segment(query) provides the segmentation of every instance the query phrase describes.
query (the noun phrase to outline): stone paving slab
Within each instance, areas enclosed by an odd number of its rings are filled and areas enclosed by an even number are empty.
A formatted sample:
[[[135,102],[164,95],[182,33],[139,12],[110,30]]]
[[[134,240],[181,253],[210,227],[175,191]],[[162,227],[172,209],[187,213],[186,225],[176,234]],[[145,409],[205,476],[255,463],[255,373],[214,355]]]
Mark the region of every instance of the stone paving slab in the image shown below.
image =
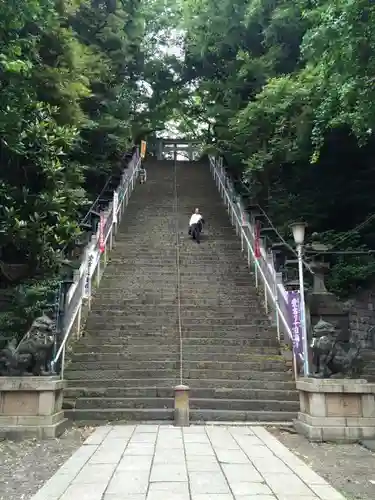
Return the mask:
[[[251,426],[193,426],[182,429],[167,425],[100,426],[80,448],[39,491],[31,500],[345,500],[345,498],[283,445],[263,427]]]

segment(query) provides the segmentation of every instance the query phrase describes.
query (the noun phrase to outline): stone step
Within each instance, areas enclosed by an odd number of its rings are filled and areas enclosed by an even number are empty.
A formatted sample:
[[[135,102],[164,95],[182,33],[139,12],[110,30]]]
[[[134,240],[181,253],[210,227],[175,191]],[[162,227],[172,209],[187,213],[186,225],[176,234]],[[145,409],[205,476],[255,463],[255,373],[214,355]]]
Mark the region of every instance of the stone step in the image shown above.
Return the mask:
[[[130,289],[122,288],[100,288],[100,292],[96,289],[94,297],[99,302],[111,302],[116,301],[125,304],[140,304],[147,305],[153,302],[158,305],[163,305],[163,303],[169,305],[176,302],[178,297],[177,282],[173,285],[162,289],[150,288],[152,289],[144,288],[134,288]]]
[[[219,380],[213,379],[188,379],[189,386],[195,390],[200,389],[217,389],[219,388],[249,390],[262,389],[273,390],[292,391],[296,389],[295,382],[290,378],[286,380],[273,380],[269,381],[265,379],[238,380],[224,379]],[[99,389],[97,388],[109,389],[113,388],[117,389],[132,388],[141,388],[150,386],[150,382],[157,387],[174,387],[180,382],[176,373],[174,376],[165,379],[159,378],[148,379],[148,378],[127,379],[99,378],[94,380],[91,378],[67,379],[67,388],[80,388],[84,387],[86,390],[92,388]]]
[[[125,325],[123,330],[114,330],[102,328],[97,328],[86,331],[85,336],[90,339],[91,344],[93,339],[99,344],[103,342],[110,343],[121,343],[125,337],[128,343],[135,339],[143,337],[146,343],[150,343],[150,339],[154,339],[158,338],[162,341],[163,337],[167,337],[172,344],[179,343],[179,335],[177,326],[172,336],[170,329],[160,327],[159,332],[156,327],[148,329],[147,325],[142,327],[127,326]],[[261,345],[270,346],[277,345],[277,340],[276,333],[269,331],[261,331],[258,329],[237,329],[239,330],[225,328],[221,330],[215,329],[205,329],[201,328],[189,330],[183,327],[182,334],[185,345],[189,345],[192,337],[194,339],[200,335],[205,339],[211,338],[215,343],[220,338],[223,340],[227,338],[234,339],[238,339],[240,343],[244,340],[248,340],[248,345]],[[195,339],[191,345],[196,345]],[[208,345],[209,341],[204,343]]]
[[[177,344],[166,351],[157,351],[153,350],[151,355],[146,349],[136,350],[132,347],[128,349],[123,348],[121,352],[117,347],[117,351],[113,350],[104,353],[100,345],[96,345],[93,351],[79,352],[75,347],[75,352],[69,356],[72,362],[118,362],[119,360],[123,362],[130,361],[164,361],[169,362],[178,360],[180,355]],[[259,359],[274,360],[281,360],[277,352],[269,353],[263,355],[253,351],[247,352],[223,352],[221,353],[209,351],[203,352],[197,352],[196,347],[188,349],[183,348],[184,359],[196,362],[212,361],[223,362],[242,362],[255,361]]]
[[[168,220],[166,220],[162,227],[159,226],[157,230],[157,234],[153,233],[151,239],[149,234],[139,234],[139,224],[134,228],[132,233],[126,232],[125,227],[117,233],[116,244],[121,245],[127,244],[135,246],[138,242],[141,249],[145,251],[149,248],[154,248],[157,244],[164,247],[169,250],[176,245],[175,235],[174,232],[175,224],[173,220],[169,221],[172,228],[168,228]],[[222,245],[232,250],[241,249],[241,244],[234,231],[230,230],[221,230],[220,223],[217,219],[212,219],[211,228],[217,227],[220,238],[214,241],[221,241]],[[184,237],[186,241],[190,241],[190,237],[187,233],[188,229],[188,221],[185,227],[179,226],[179,236]],[[206,229],[203,228],[202,236],[207,235],[208,230],[206,225]]]
[[[193,272],[182,266],[180,268],[180,279],[179,283],[182,285],[189,285],[189,287],[195,287],[201,284],[205,286],[219,284],[223,283],[223,279],[231,282],[235,282],[239,286],[253,289],[251,276],[237,276],[229,270],[222,269],[220,274],[215,272],[215,276],[212,275],[214,268],[198,268]],[[117,278],[120,280],[126,279],[130,276],[134,279],[140,279],[144,284],[153,283],[157,283],[166,281],[169,283],[173,283],[177,282],[177,271],[172,268],[167,270],[165,267],[159,269],[142,266],[142,271],[132,271],[130,267],[120,266],[112,266],[107,275],[106,281],[112,281]],[[147,270],[147,274],[145,276],[145,270]],[[134,265],[138,265],[135,261]]]
[[[110,266],[113,260],[114,261],[125,258],[129,263],[133,259],[142,259],[146,260],[149,259],[148,262],[168,261],[172,264],[176,265],[177,252],[176,251],[176,243],[171,248],[167,248],[161,240],[158,244],[154,243],[151,247],[150,236],[147,243],[146,241],[142,246],[137,240],[133,247],[128,243],[120,241],[116,239],[114,246],[109,258]]]
[[[156,245],[161,246],[165,245],[169,249],[176,244],[177,237],[175,228],[170,226],[176,226],[174,222],[169,221],[170,231],[163,229],[156,235],[152,235],[152,240],[146,235],[139,236],[139,227],[128,227],[122,231],[120,237],[115,241],[121,244],[127,244],[134,246],[136,242],[140,243],[142,249],[146,252],[147,243],[151,243],[150,248],[154,248]],[[241,248],[241,242],[237,237],[234,228],[222,229],[219,224],[215,219],[214,225],[206,226],[201,233],[202,238],[210,239],[213,245],[218,241],[232,250]],[[191,237],[188,233],[188,223],[180,223],[178,229],[179,245],[188,245],[191,241]],[[138,220],[137,223],[140,224],[142,220]],[[146,223],[150,222],[149,217]]]
[[[179,246],[179,268],[185,268],[185,272],[196,273],[196,269],[204,269],[209,267],[213,267],[219,271],[224,271],[217,265],[221,264],[228,270],[232,270],[237,273],[247,277],[250,273],[246,260],[240,251],[228,254],[215,247],[212,247],[212,252],[202,251],[200,249],[205,247],[199,247],[194,243],[192,244],[190,240],[186,248]],[[175,248],[173,252],[165,253],[162,247],[142,252],[125,248],[118,252],[118,248],[114,247],[113,253],[110,254],[109,265],[112,266],[124,267],[130,270],[133,262],[137,261],[145,267],[152,267],[156,269],[164,265],[166,270],[171,270],[177,267],[177,253]],[[121,256],[126,252],[126,260]],[[204,246],[207,248],[208,243]]]
[[[151,298],[159,301],[176,300],[176,287],[167,287],[162,289],[158,288],[144,288],[142,292],[136,292],[125,289],[106,287],[104,282],[101,286],[100,291],[96,291],[94,296],[100,300],[147,300]],[[250,290],[245,294],[241,292],[230,294],[230,292],[225,290],[214,290],[207,294],[202,291],[189,291],[184,288],[180,293],[181,303],[188,302],[192,300],[221,301],[230,304],[234,302],[245,305],[249,301],[256,300],[257,295],[254,290]]]
[[[137,287],[142,289],[147,288],[153,290],[167,290],[171,287],[175,287],[177,283],[176,277],[174,276],[166,277],[168,276],[159,276],[158,279],[154,279],[146,274],[137,277],[134,273],[128,273],[124,275],[116,272],[111,276],[108,275],[103,282],[103,288],[109,288],[111,289],[122,288],[126,285],[131,286],[137,285]]]
[[[190,398],[190,407],[193,411],[194,409],[203,410],[209,410],[216,409],[214,410],[243,411],[261,411],[280,412],[285,411],[298,413],[299,409],[299,401],[277,400],[271,400],[259,399],[255,400],[239,399],[226,399],[219,397],[211,399],[200,399]]]
[[[218,239],[206,241],[204,247],[199,247],[191,242],[190,236],[183,241],[179,240],[179,255],[182,260],[186,259],[197,265],[201,263],[210,262],[214,263],[225,262],[229,265],[237,265],[242,266],[246,264],[244,258],[245,252],[242,252],[240,243],[235,245],[237,247],[227,248],[224,243],[219,243]],[[177,252],[176,239],[173,240],[173,245],[168,247],[161,238],[160,241],[152,240],[147,236],[143,243],[134,235],[134,242],[132,243],[116,239],[114,243],[113,250],[109,257],[109,261],[124,259],[128,261],[133,258],[136,259],[149,259],[157,261],[166,259],[176,263]],[[217,252],[209,253],[203,249],[201,252],[200,248],[207,248],[208,245],[214,248],[220,247],[225,249],[225,252]],[[199,251],[200,259],[195,258]],[[172,236],[169,234],[168,239]],[[194,253],[191,252],[194,248]],[[203,240],[205,235],[203,234]]]
[[[88,346],[95,346],[95,348],[119,348],[130,347],[157,348],[163,346],[167,347],[170,345],[179,345],[179,340],[175,335],[172,337],[165,335],[150,335],[144,336],[123,334],[123,336],[107,337],[103,340],[102,338],[97,338],[97,334],[91,335],[86,333],[80,340],[77,346],[81,346],[85,349]],[[188,339],[184,339],[184,349],[190,348],[200,350],[205,346],[207,349],[221,347],[225,350],[227,348],[260,348],[279,348],[276,337],[268,339],[250,338],[247,335],[243,337],[206,337],[202,336],[196,337],[192,336]]]
[[[237,290],[231,296],[230,289],[235,284],[228,282],[225,287],[221,285],[213,286],[210,287],[202,285],[197,286],[194,288],[191,283],[181,283],[180,288],[180,295],[181,299],[189,299],[192,297],[206,297],[207,299],[218,298],[226,299],[230,298],[235,299],[241,304],[242,298],[245,302],[247,298],[255,298],[257,294],[254,289],[248,286],[241,287],[236,285]]]
[[[126,275],[130,272],[134,275],[143,276],[145,267],[147,269],[147,273],[154,279],[154,277],[163,276],[171,276],[176,277],[177,272],[176,267],[176,259],[165,262],[161,261],[153,261],[144,259],[144,264],[141,259],[134,258],[130,259],[126,262],[118,263],[114,263],[110,261],[108,265],[111,266],[106,270],[114,275],[118,272]]]
[[[101,284],[100,292],[96,291],[96,295],[99,293],[104,296],[109,294],[115,297],[118,296],[129,297],[136,296],[141,294],[140,290],[142,290],[142,295],[152,293],[159,297],[167,296],[168,298],[176,296],[177,282],[176,280],[156,284],[149,281],[144,281],[140,282],[140,280],[130,279],[111,279],[106,278]]]
[[[119,315],[125,312],[148,314],[154,314],[158,315],[162,312],[174,312],[177,308],[178,302],[176,298],[173,302],[166,302],[159,304],[133,304],[123,299],[117,306],[112,305],[111,309],[106,309],[102,303],[100,310],[97,301],[93,304],[91,312],[94,313],[99,314],[104,311],[111,312],[115,315]],[[244,305],[242,304],[224,304],[224,303],[212,305],[202,304],[198,301],[197,304],[184,304],[181,310],[182,313],[189,315],[194,313],[198,314],[205,313],[217,314],[220,313],[224,315],[230,314],[234,316],[248,313],[256,308],[257,308],[258,316],[262,316],[259,312],[260,304],[255,300]]]
[[[285,371],[254,371],[244,370],[240,371],[213,369],[189,369],[184,366],[184,377],[186,380],[190,379],[241,380],[248,380],[252,379],[261,380],[286,380],[290,379],[290,373]],[[102,379],[120,378],[121,379],[144,378],[148,379],[167,378],[174,379],[177,375],[177,370],[148,370],[144,368],[142,369],[127,369],[90,370],[90,375],[93,380]],[[85,379],[88,373],[87,370],[75,370],[68,367],[65,373],[66,379]]]
[[[118,309],[122,308],[128,310],[142,310],[147,311],[151,308],[168,309],[168,308],[177,307],[178,301],[177,297],[172,298],[169,300],[152,298],[141,301],[141,298],[131,299],[125,298],[115,299],[107,297],[102,297],[98,294],[93,302],[92,311],[100,308],[105,309]],[[246,302],[242,300],[239,305],[237,300],[232,302],[220,300],[216,298],[210,299],[190,298],[192,299],[182,299],[180,302],[183,310],[210,309],[219,309],[224,311],[237,310],[252,310],[253,308],[257,308],[259,313],[260,304],[257,299],[248,298]]]
[[[238,372],[239,371],[249,371],[250,373],[254,371],[277,371],[281,372],[287,370],[286,365],[280,356],[275,359],[269,359],[263,356],[259,356],[257,360],[243,361],[242,362],[236,361],[231,362],[214,360],[194,361],[185,357],[183,361],[184,371],[197,370],[218,370]],[[72,360],[67,367],[68,370],[93,370],[97,371],[114,370],[139,370],[143,369],[147,371],[156,370],[166,370],[171,371],[177,369],[178,359],[171,361],[154,361],[144,360],[138,361],[126,359],[111,361],[99,361],[97,360],[83,361]]]
[[[150,305],[154,304],[162,308],[163,302],[167,305],[171,305],[176,304],[177,298],[177,288],[174,284],[161,290],[156,287],[148,287],[144,289],[144,293],[132,293],[132,289],[126,290],[111,288],[106,289],[104,293],[95,292],[94,298],[98,303],[105,302],[134,305],[137,304]],[[183,288],[180,291],[180,302],[182,306],[189,304],[198,305],[200,300],[213,301],[217,301],[217,307],[223,306],[229,308],[236,302],[240,306],[247,307],[254,306],[258,301],[258,316],[262,317],[261,308],[258,297],[254,292],[245,292],[240,295],[231,296],[229,291],[219,291],[215,293],[211,291],[208,295],[201,291],[194,293]],[[135,289],[135,285],[131,284],[131,288]],[[214,309],[215,305],[210,306]],[[208,304],[206,308],[210,308]]]
[[[163,276],[168,276],[170,275],[176,277],[177,269],[176,258],[165,261],[153,259],[141,259],[136,257],[132,257],[125,262],[119,263],[114,263],[110,260],[109,267],[106,273],[114,275],[118,272],[124,275],[131,273],[135,275],[144,275],[144,270],[147,269],[147,273],[152,277]]]
[[[226,388],[211,388],[201,389],[190,387],[190,398],[209,399],[223,398],[221,399],[262,400],[293,401],[298,403],[299,399],[299,393],[295,390],[278,390],[256,389]],[[70,399],[83,398],[98,398],[102,397],[109,398],[174,398],[174,387],[132,387],[126,388],[122,387],[114,388],[68,388],[64,390],[64,398]]]
[[[297,412],[295,411],[290,412],[286,411],[245,411],[227,410],[205,409],[193,409],[189,412],[191,422],[211,422],[215,421],[228,422],[273,422],[291,422],[297,418]]]
[[[74,401],[66,401],[64,408],[67,409],[74,408],[79,410],[82,409],[92,410],[101,409],[105,410],[118,409],[159,409],[174,408],[174,401],[173,397],[168,398],[152,397],[123,398],[119,397],[106,397],[90,398],[80,397]]]
[[[127,306],[120,307],[115,305],[111,307],[106,308],[102,305],[99,306],[94,302],[90,313],[93,318],[101,318],[110,316],[112,318],[132,320],[138,321],[138,318],[144,318],[147,314],[147,318],[153,319],[178,316],[178,305],[174,304],[161,308],[158,306],[153,307],[148,305],[139,307]],[[247,319],[252,321],[255,315],[259,313],[259,306],[250,306],[231,310],[223,306],[216,308],[198,307],[189,308],[185,307],[181,309],[180,316],[184,321],[197,318],[210,320],[230,318],[236,320]]]
[[[105,331],[112,331],[116,329],[122,330],[135,331],[140,329],[147,330],[153,327],[172,326],[177,325],[177,316],[168,317],[167,315],[150,317],[148,316],[125,315],[116,317],[108,315],[107,316],[90,315],[87,322],[87,327],[91,326],[98,330]],[[224,319],[218,318],[202,318],[198,319],[190,318],[184,318],[183,324],[183,328],[186,333],[198,331],[203,332],[207,331],[215,334],[217,332],[227,332],[231,331],[238,333],[245,330],[250,332],[254,330],[260,331],[269,329],[269,321],[266,319],[254,318],[248,319],[244,318],[240,319],[228,317]]]
[[[254,293],[249,279],[237,279],[228,273],[224,276],[210,276],[197,278],[195,275],[187,276],[182,276],[179,283],[184,292],[191,291],[197,293],[197,291],[203,295],[207,289],[208,292],[212,287],[218,288],[218,291],[224,292],[234,284],[238,289],[238,294],[247,292]],[[103,288],[109,288],[114,289],[119,288],[119,283],[125,280],[129,283],[136,282],[143,287],[155,289],[165,289],[170,286],[175,286],[178,278],[174,275],[164,275],[152,276],[145,274],[127,273],[123,273],[118,270],[112,276],[108,275],[103,282]]]
[[[200,399],[190,398],[189,404],[191,409],[205,409],[209,410],[214,408],[218,410],[243,411],[273,411],[277,412],[282,411],[298,412],[299,408],[299,401],[263,400],[227,399]],[[174,408],[174,398],[147,398],[143,397],[135,398],[123,398],[117,397],[113,398],[103,397],[98,398],[78,398],[75,403],[75,409],[103,409],[107,410],[116,409],[135,409],[148,408],[152,409],[161,408]]]
[[[143,263],[144,267],[157,270],[161,267],[165,266],[166,270],[170,268],[176,267],[177,259],[176,252],[166,254],[155,251],[151,258],[150,251],[146,254],[140,253],[135,250],[130,253],[125,255],[114,253],[110,254],[108,261],[111,267],[118,266],[125,266],[130,267],[134,261],[141,263]],[[236,272],[240,272],[248,274],[249,270],[246,262],[240,257],[234,261],[228,261],[228,259],[215,255],[203,256],[198,260],[192,256],[190,252],[186,254],[184,251],[179,253],[179,262],[180,266],[189,267],[191,272],[198,268],[204,269],[214,265],[216,267],[218,262],[222,262],[228,270],[232,269]]]
[[[174,409],[140,409],[134,410],[130,409],[94,410],[65,410],[65,416],[74,421],[77,420],[81,422],[94,424],[96,422],[122,422],[126,423],[135,422],[162,421],[166,420],[171,422],[174,418]],[[297,417],[297,413],[284,411],[275,412],[269,411],[239,411],[217,410],[212,409],[208,410],[190,410],[190,420],[194,422],[229,421],[242,422],[289,422]]]
[[[140,409],[136,410],[132,409],[120,409],[122,410],[114,409],[110,410],[100,409],[91,410],[81,409],[79,410],[75,409],[65,410],[64,412],[66,417],[73,421],[85,422],[86,425],[90,424],[95,426],[95,423],[100,423],[104,421],[109,422],[120,422],[124,423],[137,422],[162,421],[172,421],[174,418],[174,411],[172,408],[166,409]]]
[[[179,247],[180,263],[183,263],[185,258],[189,260],[195,259],[195,263],[198,267],[200,262],[207,262],[217,266],[218,262],[223,262],[228,266],[232,264],[241,265],[246,265],[245,250],[242,251],[240,245],[235,247],[229,248],[225,242],[217,237],[210,237],[204,234],[201,237],[202,245],[198,246],[190,237],[185,241],[179,243]],[[172,250],[165,250],[162,240],[152,247],[147,248],[147,242],[149,245],[151,240],[147,239],[142,247],[137,252],[137,248],[129,248],[129,243],[116,241],[111,254],[111,258],[118,258],[126,254],[127,260],[134,259],[148,259],[157,261],[162,256],[168,260],[176,262],[176,247]],[[195,268],[192,263],[192,267],[191,271],[194,272]],[[163,236],[170,238],[171,236]]]
[[[266,329],[270,328],[270,323],[268,319],[257,315],[251,315],[251,318],[239,318],[235,317],[217,318],[184,318],[183,326],[185,331],[197,329],[204,331],[205,327],[219,330],[222,327],[227,330],[234,328],[238,331],[240,330],[256,328],[261,329],[262,326]]]

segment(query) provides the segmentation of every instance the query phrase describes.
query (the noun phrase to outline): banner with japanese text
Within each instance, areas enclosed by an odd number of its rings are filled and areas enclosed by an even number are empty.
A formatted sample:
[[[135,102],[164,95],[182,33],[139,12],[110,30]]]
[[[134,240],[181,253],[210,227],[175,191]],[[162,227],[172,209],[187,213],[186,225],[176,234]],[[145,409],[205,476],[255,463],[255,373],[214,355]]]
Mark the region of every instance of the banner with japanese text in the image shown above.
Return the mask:
[[[114,191],[113,196],[113,223],[117,223],[118,221],[117,213],[118,209],[119,201],[119,196],[117,191]]]
[[[92,276],[97,265],[98,259],[100,258],[100,254],[97,250],[93,250],[88,253],[88,255],[86,267],[86,276],[84,290],[84,298],[89,298],[91,295],[91,284]]]
[[[301,318],[301,306],[300,295],[299,291],[288,291],[288,307],[289,319],[291,330],[293,337],[293,349],[297,360],[303,361],[304,357],[303,350],[303,338]]]
[[[99,226],[99,247],[100,253],[104,253],[105,249],[104,234],[105,221],[104,217],[104,213],[101,213],[100,217]]]

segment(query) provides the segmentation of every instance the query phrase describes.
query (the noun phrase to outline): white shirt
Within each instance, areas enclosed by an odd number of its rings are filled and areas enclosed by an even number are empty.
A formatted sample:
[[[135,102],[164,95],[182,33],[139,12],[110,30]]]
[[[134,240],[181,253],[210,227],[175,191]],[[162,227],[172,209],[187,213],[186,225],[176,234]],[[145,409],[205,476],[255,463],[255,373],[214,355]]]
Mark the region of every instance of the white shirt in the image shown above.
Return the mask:
[[[189,226],[191,226],[193,224],[197,224],[202,218],[201,214],[193,213],[190,219]]]

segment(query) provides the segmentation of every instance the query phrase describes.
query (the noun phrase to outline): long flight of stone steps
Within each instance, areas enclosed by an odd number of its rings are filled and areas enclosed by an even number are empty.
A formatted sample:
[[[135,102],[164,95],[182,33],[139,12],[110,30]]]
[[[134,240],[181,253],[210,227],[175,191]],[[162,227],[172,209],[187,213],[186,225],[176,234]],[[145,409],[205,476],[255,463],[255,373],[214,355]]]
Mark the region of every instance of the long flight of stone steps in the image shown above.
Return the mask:
[[[173,416],[173,387],[180,382],[180,334],[178,314],[181,310],[182,362],[183,382],[191,387],[191,419],[196,421],[235,420],[285,422],[294,419],[298,410],[297,394],[292,377],[279,353],[275,330],[270,324],[258,299],[251,275],[242,256],[239,243],[207,166],[199,163],[180,163],[175,169],[172,162],[160,162],[149,165],[147,183],[135,188],[116,240],[116,245],[96,296],[87,322],[85,335],[75,346],[65,373],[69,384],[65,394],[66,415],[78,421],[96,421],[171,420]],[[191,241],[187,234],[188,219],[196,205],[200,208],[207,222],[200,246]],[[179,280],[177,270],[177,240],[179,259]],[[175,186],[177,190],[177,207],[175,203]]]

